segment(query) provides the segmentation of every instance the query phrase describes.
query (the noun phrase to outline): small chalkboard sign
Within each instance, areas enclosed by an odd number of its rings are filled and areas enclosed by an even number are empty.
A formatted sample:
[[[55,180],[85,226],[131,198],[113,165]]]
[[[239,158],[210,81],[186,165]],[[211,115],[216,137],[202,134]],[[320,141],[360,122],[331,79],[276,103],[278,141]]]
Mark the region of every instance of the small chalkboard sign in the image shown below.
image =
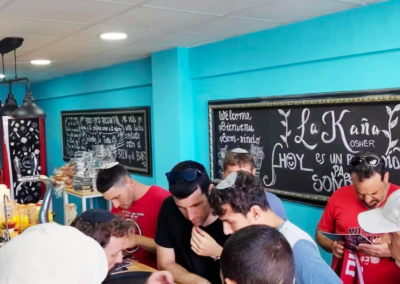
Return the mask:
[[[151,137],[150,106],[142,107],[111,109],[88,110],[72,111],[62,111],[61,116],[63,151],[63,157],[66,162],[73,158],[76,151],[86,151],[93,150],[95,145],[115,145],[117,149],[117,160],[131,172],[145,175],[152,176],[152,160]]]
[[[279,195],[283,198],[311,204],[324,206],[333,192],[342,186],[352,184],[348,171],[350,159],[361,150],[367,149],[377,151],[385,161],[390,173],[390,182],[400,185],[400,125],[398,121],[400,114],[400,89],[384,90],[297,96],[289,96],[209,102],[209,119],[210,167],[212,181],[217,182],[222,178],[223,160],[227,151],[239,147],[248,150],[255,158],[256,173],[268,190]]]

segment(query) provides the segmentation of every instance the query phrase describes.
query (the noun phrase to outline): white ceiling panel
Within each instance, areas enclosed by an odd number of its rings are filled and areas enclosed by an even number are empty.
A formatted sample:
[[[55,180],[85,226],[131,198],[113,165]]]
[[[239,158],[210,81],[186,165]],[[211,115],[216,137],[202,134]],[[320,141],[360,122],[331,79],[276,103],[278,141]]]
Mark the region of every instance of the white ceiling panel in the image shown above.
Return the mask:
[[[24,37],[24,41],[21,47],[17,49],[17,56],[19,56],[25,54],[30,51],[38,49],[47,45],[55,40],[55,38],[47,37]],[[0,34],[0,39],[2,39],[6,37],[15,36],[17,36],[13,34]],[[9,54],[5,55],[6,58],[10,57],[11,58],[13,56],[11,52]]]
[[[84,28],[87,25],[72,23],[67,23],[53,22],[38,20],[33,20],[18,18],[11,18],[3,16],[0,16],[0,34],[10,34],[21,37],[28,36],[60,37],[72,34]]]
[[[279,25],[299,21],[380,1],[372,0],[8,0],[0,0],[0,39],[10,36],[19,36],[25,39],[24,44],[17,50],[19,75],[29,75],[31,80],[43,80],[116,64],[149,56],[151,53],[179,46],[190,47],[222,40],[230,37],[275,27]],[[99,38],[100,34],[106,32],[124,32],[129,36],[124,41],[104,41]],[[40,58],[52,60],[51,66],[32,66],[29,61]],[[13,73],[13,53],[5,55],[7,73]]]
[[[151,0],[90,0],[93,1],[103,2],[118,3],[127,4],[137,6],[135,5],[145,4]]]
[[[152,29],[143,29],[128,27],[114,26],[100,25],[96,25],[77,33],[73,36],[71,38],[82,41],[95,41],[97,44],[100,40],[99,36],[103,33],[114,32],[119,32],[127,34],[127,39],[123,41],[119,42],[105,41],[101,40],[102,44],[107,46],[111,48],[116,47],[116,45],[121,44],[125,45],[131,43],[140,41],[152,38],[157,37],[166,33],[165,31]]]
[[[186,29],[185,31],[212,35],[219,36],[224,36],[228,37],[242,34],[266,29],[278,26],[280,23],[268,21],[255,20],[249,19],[242,19],[234,18],[226,17],[228,18],[223,18],[203,24]]]
[[[182,29],[186,27],[208,21],[217,18],[217,16],[184,12],[167,10],[150,8],[144,7],[140,7],[127,12],[119,16],[106,21],[103,23],[109,25],[116,25],[120,26],[141,28],[165,30],[173,30]]]
[[[234,14],[232,15],[243,17],[261,19],[270,20],[278,22],[288,23],[335,12],[355,7],[357,6],[357,4],[351,3],[328,0],[274,0],[266,5],[246,11]]]
[[[227,14],[244,10],[256,7],[267,3],[272,0],[153,0],[146,4],[146,6],[180,10],[193,11],[201,12],[205,13],[222,14]]]
[[[0,11],[0,15],[7,15],[11,16],[47,20],[62,21],[82,23],[94,23],[113,16],[126,10],[133,7],[125,4],[86,0],[15,0],[1,9]]]
[[[18,57],[18,62],[22,63],[28,63],[32,60],[37,59],[47,59],[52,61],[52,64],[57,63],[65,63],[79,60],[83,58],[92,57],[100,53],[98,52],[90,52],[86,50],[84,51],[57,50],[53,50],[44,48],[42,49],[30,52]]]
[[[158,37],[150,41],[153,45],[165,46],[188,47],[198,45],[201,43],[218,41],[223,39],[227,37],[208,35],[193,33],[170,33],[165,35]]]
[[[175,46],[161,45],[160,45],[150,41],[144,41],[144,42],[133,44],[128,45],[118,48],[113,49],[106,52],[108,52],[114,54],[127,54],[125,55],[133,54],[133,55],[137,54],[148,55],[148,57],[151,53],[167,49],[172,48]]]

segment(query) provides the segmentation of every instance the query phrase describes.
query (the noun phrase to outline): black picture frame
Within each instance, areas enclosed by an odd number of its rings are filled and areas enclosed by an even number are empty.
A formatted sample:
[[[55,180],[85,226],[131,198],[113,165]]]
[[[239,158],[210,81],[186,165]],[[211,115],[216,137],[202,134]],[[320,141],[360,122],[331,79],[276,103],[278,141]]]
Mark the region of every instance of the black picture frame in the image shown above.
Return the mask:
[[[65,154],[64,141],[65,130],[63,123],[63,117],[79,116],[92,115],[112,115],[110,114],[118,115],[143,114],[145,121],[144,120],[145,136],[145,140],[147,159],[147,163],[146,168],[133,167],[122,163],[130,173],[133,173],[151,177],[153,176],[152,151],[151,119],[151,110],[150,106],[142,106],[140,107],[114,108],[100,109],[79,110],[69,111],[61,111],[61,120],[62,138],[62,142],[63,160],[67,162],[74,157],[70,157]]]
[[[265,97],[246,98],[222,100],[210,100],[208,103],[209,141],[210,167],[210,176],[212,184],[216,184],[221,181],[215,175],[215,154],[217,151],[217,143],[214,142],[216,136],[215,129],[216,131],[214,116],[217,110],[231,108],[236,109],[253,107],[258,108],[300,106],[347,104],[366,104],[388,102],[400,102],[400,88],[390,89],[367,90],[343,92],[316,93],[297,95],[288,95]],[[269,188],[265,190],[277,194],[281,199],[318,207],[325,207],[329,197],[313,194],[306,194],[276,189]]]

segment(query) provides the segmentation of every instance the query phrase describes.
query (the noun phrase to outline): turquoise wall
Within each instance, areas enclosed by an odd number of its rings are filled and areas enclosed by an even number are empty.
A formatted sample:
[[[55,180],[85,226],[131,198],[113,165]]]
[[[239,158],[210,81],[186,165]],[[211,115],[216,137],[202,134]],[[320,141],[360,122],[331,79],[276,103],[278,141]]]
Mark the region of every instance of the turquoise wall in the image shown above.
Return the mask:
[[[61,78],[33,85],[38,104],[48,113],[46,134],[49,171],[62,165],[60,111],[65,110],[152,105],[152,125],[154,174],[152,178],[133,176],[140,181],[147,184],[154,183],[166,187],[165,173],[176,163],[184,159],[194,159],[209,167],[208,123],[207,104],[209,100],[342,91],[399,87],[400,55],[400,37],[397,32],[400,25],[400,1],[392,0],[277,28],[189,49],[177,48],[152,54],[151,58]],[[284,205],[290,219],[313,236],[323,209],[285,201]],[[55,200],[56,213],[62,215],[62,200]],[[324,258],[330,263],[330,255],[323,253]]]
[[[152,107],[152,93],[150,60],[149,58],[141,60],[107,68],[100,69],[80,74],[76,74],[33,85],[32,89],[38,105],[43,108],[47,115],[46,122],[47,163],[49,174],[53,174],[54,170],[65,164],[62,158],[61,129],[61,111],[70,110],[77,110],[142,106],[148,106]],[[53,196],[53,208],[56,213],[56,222],[64,223],[63,199]],[[154,183],[154,178],[137,175],[132,175],[137,181],[149,184]],[[69,197],[69,201],[78,204],[78,212],[81,212],[81,207],[80,200],[74,197]],[[94,201],[100,202],[97,206],[105,207],[105,202],[101,198]],[[154,130],[151,135],[154,137]]]

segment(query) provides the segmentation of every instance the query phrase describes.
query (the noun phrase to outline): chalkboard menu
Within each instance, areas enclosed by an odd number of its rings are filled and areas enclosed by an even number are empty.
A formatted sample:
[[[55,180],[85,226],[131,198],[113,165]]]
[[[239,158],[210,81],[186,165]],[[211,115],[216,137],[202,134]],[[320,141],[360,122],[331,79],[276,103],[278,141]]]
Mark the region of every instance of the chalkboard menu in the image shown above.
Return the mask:
[[[400,185],[400,125],[398,121],[400,113],[400,89],[358,92],[334,93],[319,95],[292,96],[228,101],[209,101],[209,123],[210,161],[211,177],[214,183],[222,178],[223,160],[227,151],[239,147],[248,150],[255,158],[256,173],[268,190],[287,199],[323,206],[335,190],[342,186],[352,184],[348,171],[349,162],[353,156],[361,150],[372,150],[378,152],[385,161],[390,173],[390,182]]]
[[[21,184],[18,180],[17,173],[14,164],[14,159],[18,158],[21,164],[21,176],[28,176],[43,173],[41,162],[40,132],[45,130],[40,129],[40,123],[39,118],[33,118],[29,119],[8,119],[8,135],[10,166],[12,177],[12,183],[11,187],[14,191],[14,196],[16,201],[21,204],[36,203],[41,199],[41,183],[39,182]],[[37,172],[33,173],[31,169],[30,157],[31,153],[34,153],[37,159],[38,165]]]
[[[67,161],[74,157],[75,151],[86,151],[93,150],[93,145],[115,145],[117,149],[117,160],[131,172],[145,175],[152,176],[152,159],[151,142],[150,119],[150,107],[137,107],[135,108],[107,109],[74,111],[62,111],[61,115],[63,150],[63,158]]]

